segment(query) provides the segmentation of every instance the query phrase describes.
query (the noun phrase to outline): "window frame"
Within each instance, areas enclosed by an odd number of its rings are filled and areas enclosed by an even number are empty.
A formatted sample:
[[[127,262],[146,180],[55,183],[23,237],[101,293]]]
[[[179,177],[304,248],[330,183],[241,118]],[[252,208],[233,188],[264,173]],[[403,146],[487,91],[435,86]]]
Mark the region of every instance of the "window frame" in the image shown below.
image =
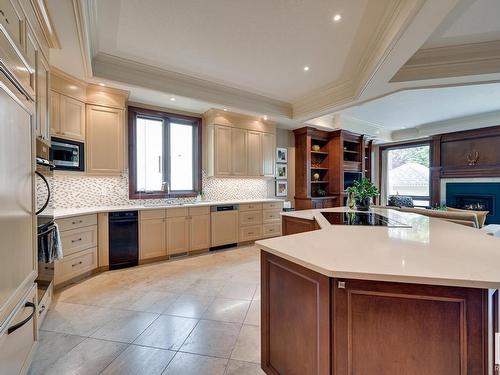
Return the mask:
[[[190,116],[131,106],[128,106],[128,138],[129,172],[129,199],[158,199],[188,197],[196,197],[202,190],[202,119],[198,117]],[[164,139],[163,146],[163,173],[170,186],[170,182],[171,178],[170,173],[170,124],[171,122],[189,125],[193,126],[193,190],[175,191],[170,191],[169,195],[167,191],[143,192],[137,191],[137,172],[136,168],[137,156],[136,139],[137,117],[143,117],[163,121],[163,135]]]
[[[431,139],[426,138],[426,139],[397,143],[393,143],[380,146],[378,154],[379,164],[378,176],[379,178],[379,192],[386,192],[385,197],[380,196],[381,204],[387,204],[388,195],[387,194],[387,166],[384,167],[383,158],[384,152],[393,150],[424,146],[429,146],[429,196],[408,196],[415,200],[429,200],[429,206],[431,206],[433,201],[432,176],[433,158],[433,143]],[[425,207],[423,206],[415,206],[418,207]]]

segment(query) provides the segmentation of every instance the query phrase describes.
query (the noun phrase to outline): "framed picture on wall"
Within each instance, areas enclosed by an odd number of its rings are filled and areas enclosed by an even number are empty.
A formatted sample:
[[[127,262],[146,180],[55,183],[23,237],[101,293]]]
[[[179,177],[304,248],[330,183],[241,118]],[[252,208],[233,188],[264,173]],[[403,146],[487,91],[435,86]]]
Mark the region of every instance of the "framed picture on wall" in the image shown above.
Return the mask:
[[[276,179],[287,179],[287,164],[277,164],[276,167]]]
[[[287,148],[277,148],[276,151],[276,162],[279,163],[287,163]]]
[[[279,197],[286,197],[288,192],[287,191],[287,181],[285,180],[276,180],[276,196]]]

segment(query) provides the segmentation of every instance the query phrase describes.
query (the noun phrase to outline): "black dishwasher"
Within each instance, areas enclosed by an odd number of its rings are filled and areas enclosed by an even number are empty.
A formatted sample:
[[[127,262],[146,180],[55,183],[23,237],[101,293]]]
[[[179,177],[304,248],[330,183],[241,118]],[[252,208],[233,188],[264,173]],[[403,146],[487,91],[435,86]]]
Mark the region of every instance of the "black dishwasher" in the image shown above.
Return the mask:
[[[123,211],[121,212],[113,212],[109,213],[109,269],[115,269],[134,266],[138,265],[138,211]]]

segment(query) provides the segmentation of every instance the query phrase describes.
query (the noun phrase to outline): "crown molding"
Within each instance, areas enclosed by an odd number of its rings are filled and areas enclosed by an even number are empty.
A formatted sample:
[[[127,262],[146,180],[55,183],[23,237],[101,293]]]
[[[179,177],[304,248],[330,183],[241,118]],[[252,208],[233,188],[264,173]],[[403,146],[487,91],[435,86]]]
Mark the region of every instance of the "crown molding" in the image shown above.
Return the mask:
[[[31,0],[31,3],[34,10],[35,15],[40,25],[45,38],[50,48],[59,49],[61,48],[60,42],[55,29],[51,18],[46,5],[45,0]]]
[[[377,29],[373,34],[368,45],[357,65],[343,80],[332,83],[301,98],[293,103],[293,120],[306,121],[314,117],[318,117],[351,104],[359,99],[364,90],[374,76],[412,20],[424,4],[426,0],[399,0],[393,2],[385,8],[384,13]]]
[[[81,55],[86,79],[93,78],[92,59],[94,48],[95,36],[91,30],[95,30],[96,12],[96,7],[95,0],[73,0],[73,8]]]
[[[472,43],[459,45],[422,49],[416,52],[391,80],[391,82],[399,82],[453,77],[496,73],[500,73],[500,40],[479,43]]]
[[[468,116],[444,120],[420,125],[412,128],[397,130],[392,132],[392,138],[395,140],[405,140],[413,138],[417,138],[428,137],[433,135],[458,131],[468,130],[494,126],[498,126],[500,123],[500,111],[492,111]]]
[[[92,67],[95,77],[107,79],[162,92],[169,94],[173,94],[212,103],[214,107],[228,106],[256,113],[264,114],[271,116],[290,118],[292,113],[292,109],[290,104],[262,96],[190,76],[115,56],[102,53],[98,53],[92,60]]]

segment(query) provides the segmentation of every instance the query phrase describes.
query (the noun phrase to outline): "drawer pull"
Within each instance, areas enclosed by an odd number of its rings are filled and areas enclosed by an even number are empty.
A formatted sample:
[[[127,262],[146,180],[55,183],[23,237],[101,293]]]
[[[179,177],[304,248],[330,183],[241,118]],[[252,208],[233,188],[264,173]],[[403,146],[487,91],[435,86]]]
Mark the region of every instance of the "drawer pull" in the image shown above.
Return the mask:
[[[248,217],[248,218],[246,219],[250,221],[254,219],[252,217]]]
[[[73,267],[83,264],[83,261],[79,261],[78,263],[72,264],[72,268]]]
[[[82,241],[82,238],[79,238],[75,240],[70,241],[73,243],[77,242]]]
[[[83,223],[83,220],[79,220],[77,221],[73,221],[72,223],[73,225]]]
[[[43,305],[39,308],[39,315],[40,315],[45,311],[46,307],[47,306]]]
[[[274,232],[274,229],[269,229],[269,232]]]
[[[20,322],[12,326],[7,329],[7,334],[10,334],[14,332],[18,329],[25,325],[28,321],[32,319],[35,313],[36,309],[36,307],[34,303],[30,302],[26,302],[24,306],[26,307],[30,307],[32,308],[32,312],[31,313],[27,318]]]
[[[248,235],[253,235],[255,233],[253,232],[248,232]]]

